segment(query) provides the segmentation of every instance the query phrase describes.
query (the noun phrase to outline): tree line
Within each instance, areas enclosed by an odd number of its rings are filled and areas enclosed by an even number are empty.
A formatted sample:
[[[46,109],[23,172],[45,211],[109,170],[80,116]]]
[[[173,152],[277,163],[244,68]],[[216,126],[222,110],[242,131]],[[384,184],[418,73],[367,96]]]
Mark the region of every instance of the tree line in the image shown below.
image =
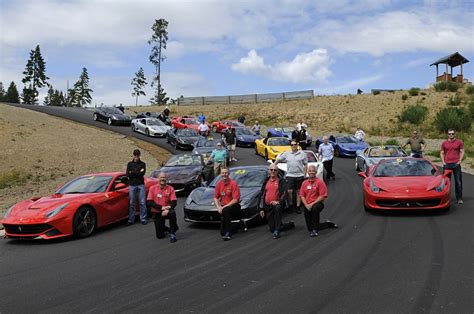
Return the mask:
[[[91,104],[93,91],[89,86],[89,75],[86,67],[83,67],[78,80],[71,89],[67,89],[65,93],[59,89],[55,89],[48,81],[50,79],[46,74],[46,63],[41,53],[40,47],[38,44],[35,49],[31,50],[23,73],[24,77],[21,82],[25,85],[20,96],[16,85],[12,80],[6,92],[2,82],[0,82],[0,101],[12,103],[20,103],[34,105],[38,105],[38,98],[39,92],[44,86],[48,88],[47,94],[44,99],[43,105],[52,106],[60,106],[83,107]],[[161,84],[161,65],[165,58],[164,52],[168,38],[168,31],[167,33],[168,22],[164,19],[157,19],[152,26],[152,35],[148,42],[151,47],[151,52],[149,60],[155,68],[155,73],[152,78],[150,85],[156,89],[153,97],[148,101],[152,104],[164,105],[168,103],[169,99]],[[132,89],[131,97],[135,97],[135,105],[138,105],[138,98],[146,95],[144,88],[148,85],[144,70],[141,66],[131,81]]]

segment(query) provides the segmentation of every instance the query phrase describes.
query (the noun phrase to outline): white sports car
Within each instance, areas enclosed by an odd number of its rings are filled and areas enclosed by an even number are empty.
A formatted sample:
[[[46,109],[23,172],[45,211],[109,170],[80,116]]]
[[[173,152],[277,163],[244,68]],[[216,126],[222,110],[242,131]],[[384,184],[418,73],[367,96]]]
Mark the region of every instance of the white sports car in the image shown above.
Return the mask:
[[[309,150],[304,150],[304,151],[307,155],[308,162],[308,166],[313,165],[317,167],[317,171],[316,175],[319,179],[323,180],[323,176],[324,168],[323,164],[321,160],[313,151]],[[287,165],[288,164],[279,162],[276,166],[286,174],[287,169]],[[268,163],[272,163],[272,161],[268,159]]]
[[[165,137],[168,130],[172,128],[158,119],[152,118],[140,118],[138,119],[132,119],[131,125],[132,131],[139,132],[147,135],[148,136],[152,136]]]

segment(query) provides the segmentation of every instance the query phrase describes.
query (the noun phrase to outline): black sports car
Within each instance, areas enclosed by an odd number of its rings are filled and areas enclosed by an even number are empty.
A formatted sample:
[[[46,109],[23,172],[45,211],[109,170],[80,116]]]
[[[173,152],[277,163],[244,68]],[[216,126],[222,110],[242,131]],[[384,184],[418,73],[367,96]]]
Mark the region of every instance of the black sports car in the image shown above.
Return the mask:
[[[151,175],[152,178],[158,178],[160,172],[165,172],[168,176],[168,183],[174,188],[176,192],[189,191],[204,184],[205,179],[203,176],[203,171],[205,167],[204,161],[202,155],[185,154],[180,155],[174,155],[165,163],[159,168],[153,171]]]
[[[93,117],[94,121],[102,121],[106,122],[110,125],[121,125],[130,126],[132,120],[129,115],[124,113],[119,109],[115,107],[100,107],[95,110]]]
[[[237,140],[236,143],[237,146],[246,147],[254,147],[255,145],[255,140],[258,139],[262,139],[263,137],[254,133],[253,131],[247,128],[243,127],[237,127],[236,129],[235,127]]]
[[[185,149],[192,150],[194,146],[193,145],[195,142],[202,138],[194,129],[187,128],[181,129],[173,128],[168,131],[166,136],[167,138],[167,142],[175,146],[176,149]]]
[[[259,192],[264,181],[267,177],[267,166],[242,166],[230,168],[230,178],[236,181],[240,187],[241,197],[240,202],[242,213],[242,221],[245,223],[253,220],[258,221],[260,218],[257,206]],[[210,183],[208,187],[200,187],[193,190],[186,200],[184,206],[184,217],[185,221],[195,223],[220,223],[221,217],[216,208],[213,201],[215,187],[217,183],[222,177],[218,176]]]
[[[216,144],[219,143],[223,144],[222,143],[221,141],[215,140],[211,138],[202,137],[202,138],[195,142],[194,145],[193,154],[198,154],[203,155],[207,157],[211,154],[214,149],[216,149]],[[223,149],[227,150],[223,145]],[[227,155],[229,156],[229,154],[227,151]]]

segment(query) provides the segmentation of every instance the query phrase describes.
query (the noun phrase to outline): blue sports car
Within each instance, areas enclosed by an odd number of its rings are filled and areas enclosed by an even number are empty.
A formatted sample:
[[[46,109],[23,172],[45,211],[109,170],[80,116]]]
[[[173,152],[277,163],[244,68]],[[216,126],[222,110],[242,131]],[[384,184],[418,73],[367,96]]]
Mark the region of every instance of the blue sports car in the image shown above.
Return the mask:
[[[292,133],[295,129],[292,127],[277,127],[273,128],[269,128],[267,131],[267,137],[288,137],[286,138],[292,139]],[[312,143],[312,138],[311,134],[307,131],[306,130],[307,140],[307,144],[309,147]]]
[[[364,150],[370,145],[363,141],[360,141],[351,135],[345,135],[335,136],[331,135],[329,138],[329,142],[334,148],[334,155],[337,157],[343,156],[350,157],[355,157],[358,150]],[[321,138],[316,139],[316,147],[319,148],[319,146],[322,142]]]
[[[246,147],[254,147],[255,145],[255,140],[260,139],[264,138],[263,137],[259,135],[257,135],[251,130],[247,128],[243,127],[237,127],[235,128],[237,139],[237,146]]]

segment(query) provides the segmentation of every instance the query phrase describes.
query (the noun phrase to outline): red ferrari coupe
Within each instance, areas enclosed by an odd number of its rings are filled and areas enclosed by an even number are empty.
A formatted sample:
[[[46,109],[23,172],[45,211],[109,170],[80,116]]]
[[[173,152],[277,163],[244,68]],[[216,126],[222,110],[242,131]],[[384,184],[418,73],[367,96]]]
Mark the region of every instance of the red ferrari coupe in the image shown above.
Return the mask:
[[[124,172],[116,172],[114,173],[105,173],[91,174],[78,177],[60,187],[53,195],[25,200],[9,208],[5,214],[2,223],[5,229],[5,235],[10,238],[32,239],[37,238],[50,239],[73,235],[80,237],[90,236],[96,229],[128,218],[129,198],[128,179]],[[146,190],[158,181],[145,177],[145,184]]]
[[[435,165],[426,159],[406,157],[404,158],[390,158],[381,160],[379,163],[369,169],[368,174],[360,171],[359,176],[365,178],[363,183],[364,197],[364,206],[367,211],[376,210],[449,210],[450,206],[450,170],[443,174],[440,173]]]
[[[182,117],[176,117],[171,120],[171,123],[173,127],[177,129],[188,128],[194,129],[197,133],[199,131],[199,127],[200,123],[197,119],[193,117],[184,116]],[[210,133],[211,127],[208,122],[205,122],[207,125]]]
[[[230,128],[246,127],[243,124],[235,120],[224,120],[222,121],[216,121],[212,123],[212,131],[216,133],[221,133]]]

